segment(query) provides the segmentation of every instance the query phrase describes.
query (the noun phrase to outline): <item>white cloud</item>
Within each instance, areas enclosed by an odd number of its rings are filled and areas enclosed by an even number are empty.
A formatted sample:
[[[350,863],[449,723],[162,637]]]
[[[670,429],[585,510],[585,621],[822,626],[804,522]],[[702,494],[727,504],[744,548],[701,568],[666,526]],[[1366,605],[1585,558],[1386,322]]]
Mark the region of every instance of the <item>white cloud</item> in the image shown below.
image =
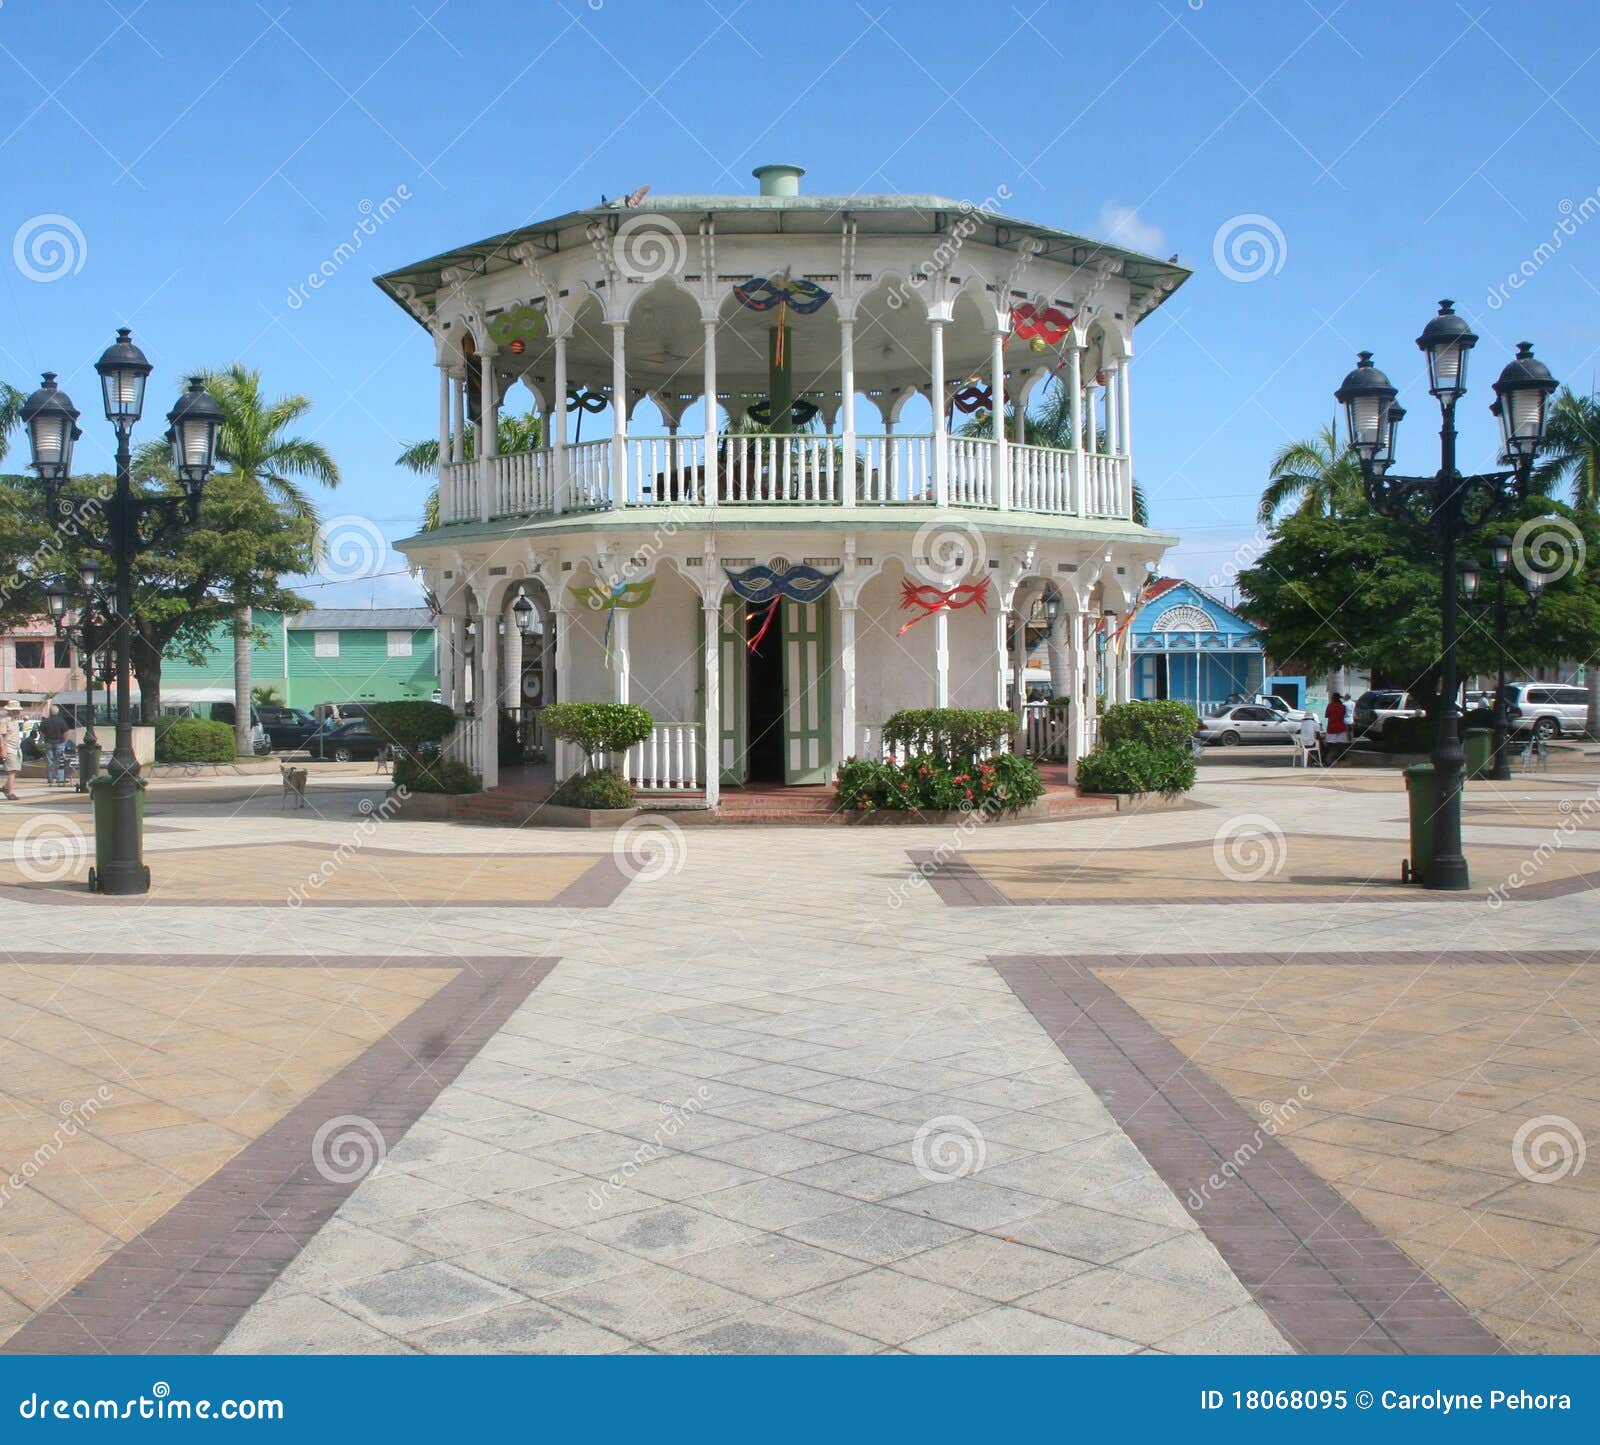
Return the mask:
[[[1101,207],[1099,229],[1101,235],[1118,245],[1150,255],[1160,255],[1166,250],[1166,239],[1161,228],[1146,222],[1141,218],[1136,207],[1125,206],[1115,201],[1106,201]]]

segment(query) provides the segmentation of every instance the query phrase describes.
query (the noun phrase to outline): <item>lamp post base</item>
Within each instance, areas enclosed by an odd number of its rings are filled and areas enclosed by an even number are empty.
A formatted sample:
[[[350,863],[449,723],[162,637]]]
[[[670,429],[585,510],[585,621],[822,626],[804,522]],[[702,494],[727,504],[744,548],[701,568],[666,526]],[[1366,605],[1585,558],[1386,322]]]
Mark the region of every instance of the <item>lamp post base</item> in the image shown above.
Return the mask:
[[[151,872],[142,862],[107,862],[104,868],[91,870],[90,889],[106,895],[127,896],[149,893]]]
[[[1471,888],[1469,866],[1463,854],[1436,854],[1430,862],[1425,875],[1423,887],[1430,890],[1453,891],[1465,891]]]

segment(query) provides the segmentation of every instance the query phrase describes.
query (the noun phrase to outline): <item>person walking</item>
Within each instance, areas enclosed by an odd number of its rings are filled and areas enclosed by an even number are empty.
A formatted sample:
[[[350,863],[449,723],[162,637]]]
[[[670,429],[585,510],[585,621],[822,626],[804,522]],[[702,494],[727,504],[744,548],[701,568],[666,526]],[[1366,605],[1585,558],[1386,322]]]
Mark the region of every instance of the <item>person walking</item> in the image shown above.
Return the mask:
[[[1333,760],[1337,760],[1349,746],[1351,740],[1348,711],[1339,693],[1335,692],[1331,694],[1326,714],[1326,726],[1324,740],[1327,746],[1338,750],[1333,756]]]
[[[15,699],[8,699],[0,708],[0,769],[4,775],[3,797],[8,800],[16,801],[15,780],[22,768],[21,745],[22,708]]]
[[[39,727],[39,736],[45,753],[47,786],[66,786],[68,781],[65,757],[66,742],[70,732],[69,720],[58,707],[48,706],[46,715]]]

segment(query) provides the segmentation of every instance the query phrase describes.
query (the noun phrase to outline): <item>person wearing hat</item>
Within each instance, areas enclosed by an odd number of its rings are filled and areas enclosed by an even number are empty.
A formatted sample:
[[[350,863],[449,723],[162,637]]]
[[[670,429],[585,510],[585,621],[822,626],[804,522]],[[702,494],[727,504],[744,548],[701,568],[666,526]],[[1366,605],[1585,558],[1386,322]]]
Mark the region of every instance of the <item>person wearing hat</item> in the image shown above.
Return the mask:
[[[0,708],[0,768],[4,774],[4,787],[2,796],[9,800],[16,800],[15,780],[21,769],[21,728],[22,708],[15,699],[8,699]]]

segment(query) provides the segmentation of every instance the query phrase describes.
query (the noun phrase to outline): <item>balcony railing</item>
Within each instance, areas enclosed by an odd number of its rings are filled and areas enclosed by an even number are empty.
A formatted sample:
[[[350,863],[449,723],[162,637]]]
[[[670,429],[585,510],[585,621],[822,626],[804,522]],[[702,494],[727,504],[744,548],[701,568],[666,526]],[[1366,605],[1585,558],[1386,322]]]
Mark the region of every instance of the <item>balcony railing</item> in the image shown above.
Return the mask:
[[[490,518],[534,517],[626,507],[799,505],[880,507],[939,503],[937,437],[917,434],[858,435],[853,466],[839,437],[809,434],[734,435],[720,438],[708,468],[704,437],[626,438],[622,448],[625,472],[619,500],[613,438],[490,458]],[[1006,509],[1037,514],[1132,520],[1128,457],[1007,444],[1003,467],[994,440],[947,435],[944,439],[944,503],[965,508],[1001,510],[1003,490]],[[480,520],[484,512],[477,461],[440,467],[440,520],[445,524]]]

